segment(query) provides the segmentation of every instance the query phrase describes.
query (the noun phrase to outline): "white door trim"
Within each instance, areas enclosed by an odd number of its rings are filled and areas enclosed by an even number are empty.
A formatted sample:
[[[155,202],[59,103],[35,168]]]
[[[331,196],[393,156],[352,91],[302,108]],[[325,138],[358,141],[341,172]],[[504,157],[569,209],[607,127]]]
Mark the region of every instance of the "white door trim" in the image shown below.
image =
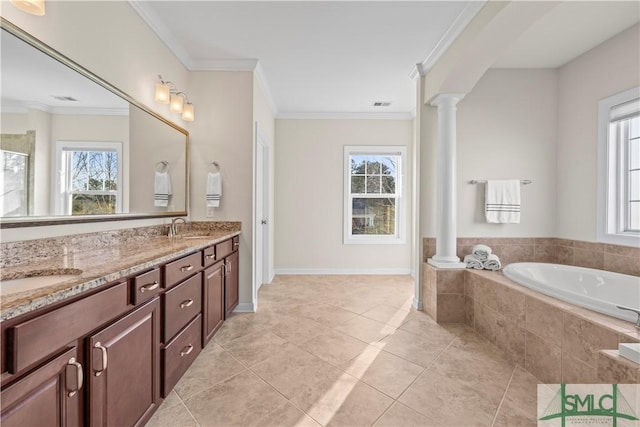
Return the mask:
[[[253,211],[252,215],[254,228],[252,247],[252,297],[254,309],[257,310],[257,293],[262,283],[270,283],[272,275],[269,260],[270,238],[270,209],[272,198],[270,193],[271,183],[271,151],[272,143],[261,130],[259,124],[255,122],[255,138],[253,162],[254,179],[253,186]],[[261,224],[261,220],[267,220],[266,226]]]

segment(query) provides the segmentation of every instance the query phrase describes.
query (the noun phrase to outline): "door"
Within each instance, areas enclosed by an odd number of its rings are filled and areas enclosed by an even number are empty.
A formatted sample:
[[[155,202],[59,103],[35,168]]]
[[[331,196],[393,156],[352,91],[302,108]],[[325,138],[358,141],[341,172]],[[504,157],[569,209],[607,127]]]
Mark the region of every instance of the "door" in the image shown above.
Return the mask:
[[[72,347],[56,358],[19,381],[6,388],[1,394],[2,406],[2,413],[0,417],[0,423],[3,427],[16,426],[81,426],[82,408],[81,397],[83,393],[83,378],[82,367],[78,360],[78,354],[77,347]]]
[[[225,259],[225,289],[226,311],[226,317],[230,316],[234,308],[239,304],[239,267],[238,263],[239,259],[239,252],[235,251]]]
[[[257,293],[262,284],[271,282],[270,263],[270,226],[269,221],[271,201],[271,143],[260,130],[256,122],[256,141],[255,174],[254,193],[255,191],[254,210],[255,227],[254,240],[253,304],[254,302],[254,310],[257,309]]]
[[[205,270],[203,297],[204,314],[203,323],[203,340],[202,344],[203,349],[209,341],[221,326],[224,320],[225,312],[224,281],[224,276],[223,271],[224,265],[223,261],[220,261]]]
[[[89,351],[88,368],[89,396],[89,424],[93,426],[125,426],[144,425],[159,402],[160,396],[160,367],[159,354],[160,338],[159,329],[160,303],[157,297],[148,303],[92,336],[88,339]]]

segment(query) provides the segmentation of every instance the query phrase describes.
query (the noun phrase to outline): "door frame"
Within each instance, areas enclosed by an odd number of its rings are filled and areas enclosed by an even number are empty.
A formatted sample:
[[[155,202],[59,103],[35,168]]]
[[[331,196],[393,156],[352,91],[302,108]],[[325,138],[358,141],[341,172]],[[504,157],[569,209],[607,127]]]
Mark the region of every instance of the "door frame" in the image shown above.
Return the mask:
[[[272,143],[262,131],[259,123],[255,122],[254,166],[253,199],[253,222],[254,226],[253,241],[252,295],[253,309],[257,311],[258,303],[257,292],[263,284],[271,282],[273,275],[270,261],[271,239],[271,226],[270,215],[273,198],[272,191]],[[263,219],[267,221],[266,225],[260,224]]]

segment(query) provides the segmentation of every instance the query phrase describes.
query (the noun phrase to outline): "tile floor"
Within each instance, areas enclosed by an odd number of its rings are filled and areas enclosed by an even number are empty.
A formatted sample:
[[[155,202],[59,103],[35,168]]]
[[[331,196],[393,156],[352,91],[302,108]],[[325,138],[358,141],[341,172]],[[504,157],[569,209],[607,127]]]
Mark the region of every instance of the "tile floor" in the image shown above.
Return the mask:
[[[412,310],[413,280],[405,276],[278,276],[273,283],[260,288],[258,313],[235,314],[227,321],[181,380],[150,421],[147,426],[311,426],[324,425],[361,426],[535,426],[537,379],[509,361],[495,348],[464,325],[438,325],[423,313]]]

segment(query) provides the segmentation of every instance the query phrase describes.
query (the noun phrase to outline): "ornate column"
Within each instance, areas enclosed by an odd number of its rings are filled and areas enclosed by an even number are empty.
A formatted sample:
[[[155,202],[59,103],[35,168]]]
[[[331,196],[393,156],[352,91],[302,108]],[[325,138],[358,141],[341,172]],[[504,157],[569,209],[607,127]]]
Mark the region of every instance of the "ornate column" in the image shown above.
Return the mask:
[[[456,175],[456,165],[457,161],[456,152],[456,105],[465,96],[462,94],[438,94],[430,104],[437,107],[438,122],[437,165],[436,248],[436,253],[432,258],[428,259],[428,263],[439,268],[464,268],[465,266],[456,255],[457,198]]]

